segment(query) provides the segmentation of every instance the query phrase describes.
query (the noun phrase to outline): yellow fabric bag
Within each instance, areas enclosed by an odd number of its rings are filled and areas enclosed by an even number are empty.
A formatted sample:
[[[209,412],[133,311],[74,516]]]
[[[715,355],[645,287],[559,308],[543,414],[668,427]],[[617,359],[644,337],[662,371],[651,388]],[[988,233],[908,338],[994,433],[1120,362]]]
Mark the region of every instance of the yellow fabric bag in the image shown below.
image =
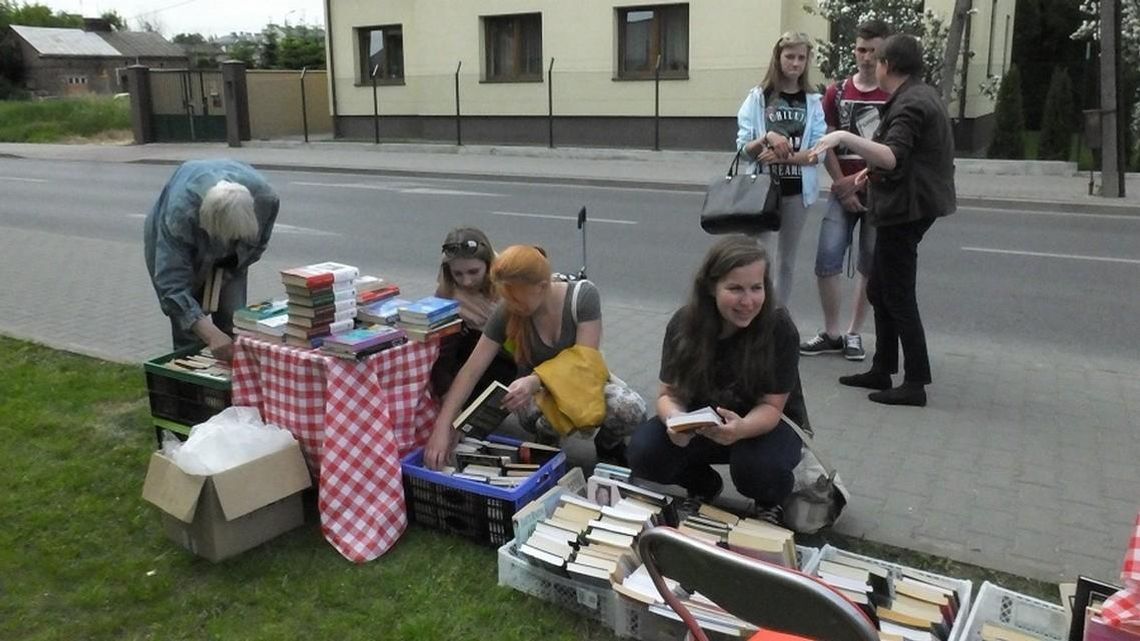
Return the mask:
[[[604,388],[609,378],[609,371],[599,350],[580,345],[575,345],[562,351],[555,357],[537,366],[533,371],[541,380],[544,390],[537,395],[536,402],[543,415],[557,432],[564,436],[578,429],[593,428],[601,425],[606,413]]]

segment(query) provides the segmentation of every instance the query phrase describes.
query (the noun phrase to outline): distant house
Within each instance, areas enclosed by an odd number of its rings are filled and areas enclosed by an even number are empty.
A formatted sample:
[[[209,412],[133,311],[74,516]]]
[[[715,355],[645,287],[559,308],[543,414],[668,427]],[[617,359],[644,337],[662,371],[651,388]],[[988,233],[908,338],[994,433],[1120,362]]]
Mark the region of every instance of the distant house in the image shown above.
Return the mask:
[[[121,71],[130,65],[140,64],[152,67],[183,68],[188,67],[188,59],[182,48],[169,42],[159,34],[150,32],[113,31],[105,20],[85,19],[84,29],[35,27],[12,25],[3,37],[3,43],[15,42],[21,51],[25,74],[25,87],[36,95],[52,95],[111,94],[124,91],[120,83]]]

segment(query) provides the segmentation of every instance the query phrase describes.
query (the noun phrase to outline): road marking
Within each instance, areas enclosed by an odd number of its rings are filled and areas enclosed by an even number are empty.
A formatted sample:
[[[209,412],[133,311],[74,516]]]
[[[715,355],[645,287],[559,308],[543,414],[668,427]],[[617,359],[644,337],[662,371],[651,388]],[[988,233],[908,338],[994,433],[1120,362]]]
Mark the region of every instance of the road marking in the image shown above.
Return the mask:
[[[274,226],[274,232],[283,233],[301,234],[323,236],[340,236],[341,234],[324,230],[315,229],[304,227],[290,225],[277,222]],[[132,213],[125,216],[129,218],[146,218],[145,214]]]
[[[382,191],[392,191],[404,194],[435,195],[502,197],[500,194],[472,191],[436,188],[417,186],[407,186],[398,184],[386,185],[359,183],[334,183],[294,181],[289,184],[300,186],[337,188],[360,189]]]
[[[19,177],[5,176],[0,176],[0,181],[26,182],[31,183],[45,183],[50,182],[46,179],[30,178]]]
[[[1057,258],[1103,262],[1111,262],[1131,264],[1140,264],[1140,259],[1135,259],[1067,254],[995,249],[991,248],[969,247],[962,247],[961,250],[966,251],[1038,257]]]
[[[521,212],[492,211],[491,213],[495,215],[517,217],[565,220],[577,221],[577,216],[540,214]],[[588,222],[607,223],[611,224],[634,225],[639,223],[636,221],[615,219],[595,218],[587,218]]]
[[[1112,220],[1128,220],[1140,222],[1140,216],[1136,215],[1120,214],[1105,214],[1073,212],[1054,212],[1027,210],[1006,209],[981,207],[961,206],[960,209],[965,210],[996,213],[1029,215],[1042,216],[1060,216],[1076,218],[1092,218]]]
[[[280,223],[276,223],[273,228],[274,232],[301,234],[324,236],[340,236],[340,234],[334,232],[284,224]]]

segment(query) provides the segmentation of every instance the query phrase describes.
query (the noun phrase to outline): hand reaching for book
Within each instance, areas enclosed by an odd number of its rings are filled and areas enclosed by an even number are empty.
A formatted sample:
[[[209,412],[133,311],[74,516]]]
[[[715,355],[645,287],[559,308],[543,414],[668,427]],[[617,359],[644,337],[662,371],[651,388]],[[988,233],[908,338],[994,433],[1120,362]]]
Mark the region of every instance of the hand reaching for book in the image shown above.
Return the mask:
[[[432,431],[424,450],[424,465],[430,469],[439,470],[445,465],[450,457],[456,435],[455,431],[445,424],[441,428],[438,424]]]
[[[537,375],[533,374],[516,379],[508,387],[508,391],[502,402],[503,407],[513,412],[524,408],[530,403],[532,398],[541,388],[541,381]]]
[[[202,317],[192,326],[192,330],[206,345],[213,357],[219,360],[230,362],[233,358],[233,339],[216,327],[208,317]]]

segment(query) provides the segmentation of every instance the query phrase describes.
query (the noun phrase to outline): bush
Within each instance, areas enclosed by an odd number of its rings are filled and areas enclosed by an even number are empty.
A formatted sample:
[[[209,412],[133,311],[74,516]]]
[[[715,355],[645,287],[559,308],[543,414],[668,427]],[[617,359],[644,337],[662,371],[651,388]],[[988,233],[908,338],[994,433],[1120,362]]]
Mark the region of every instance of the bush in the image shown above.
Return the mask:
[[[1068,74],[1062,67],[1055,67],[1046,97],[1042,116],[1040,144],[1037,158],[1045,160],[1069,160],[1072,146],[1072,137],[1074,130],[1074,106],[1072,85]]]
[[[1020,87],[1020,76],[1016,65],[1010,67],[1002,81],[995,107],[995,127],[994,136],[987,151],[987,158],[1012,159],[1022,159],[1024,155],[1024,118]]]

